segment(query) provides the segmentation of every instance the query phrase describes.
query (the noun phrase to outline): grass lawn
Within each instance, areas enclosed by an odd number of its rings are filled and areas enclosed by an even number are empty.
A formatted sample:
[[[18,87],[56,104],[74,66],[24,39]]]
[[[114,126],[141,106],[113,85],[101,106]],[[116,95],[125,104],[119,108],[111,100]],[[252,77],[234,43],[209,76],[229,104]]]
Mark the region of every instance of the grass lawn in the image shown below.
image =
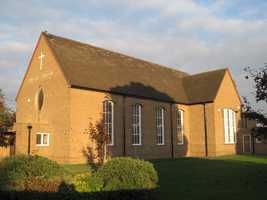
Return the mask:
[[[65,171],[67,171],[71,173],[71,174],[82,173],[91,172],[90,169],[90,167],[88,165],[84,164],[66,164],[62,166],[67,170]]]
[[[240,199],[244,200],[263,199],[267,199],[267,157],[249,156],[237,155],[239,156],[225,156],[212,159],[186,158],[181,158],[173,160],[169,159],[154,160],[153,162],[159,174],[160,181],[158,191],[161,200],[172,200],[176,199],[180,200],[201,199],[210,200],[208,199],[217,200],[233,200]],[[65,165],[64,167],[74,173],[81,172],[85,172],[89,169],[84,165]]]
[[[245,156],[226,156],[213,159],[183,158],[173,160],[161,160],[153,161],[154,164],[159,173],[160,181],[159,193],[161,198],[165,200],[170,199],[190,200],[191,199],[216,199],[229,200],[240,199],[244,200],[248,199],[267,199],[267,157]]]

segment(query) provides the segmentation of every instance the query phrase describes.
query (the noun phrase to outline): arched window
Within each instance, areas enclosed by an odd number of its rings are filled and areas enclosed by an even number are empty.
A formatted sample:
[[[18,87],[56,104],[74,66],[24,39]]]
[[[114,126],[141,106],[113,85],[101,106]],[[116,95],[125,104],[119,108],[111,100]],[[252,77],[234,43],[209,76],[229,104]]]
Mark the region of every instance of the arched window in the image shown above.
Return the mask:
[[[164,145],[165,141],[164,143],[164,136],[165,132],[164,127],[164,115],[165,111],[164,108],[160,107],[156,109],[156,144],[159,145]]]
[[[37,90],[36,98],[36,102],[37,110],[40,111],[41,111],[42,108],[44,103],[44,93],[42,88],[39,88],[38,92]]]
[[[142,106],[139,104],[134,104],[132,108],[132,145],[141,145],[141,137],[142,133],[141,122],[141,112]]]
[[[234,111],[226,108],[227,109],[223,109],[224,125],[224,129],[225,143],[227,144],[231,144],[235,143],[236,139],[236,115]]]
[[[177,144],[184,144],[184,112],[183,110],[179,110],[178,108],[177,113]]]
[[[114,145],[114,103],[111,101],[104,101],[103,104],[103,111],[104,127],[106,132],[108,136],[108,144],[110,145]]]

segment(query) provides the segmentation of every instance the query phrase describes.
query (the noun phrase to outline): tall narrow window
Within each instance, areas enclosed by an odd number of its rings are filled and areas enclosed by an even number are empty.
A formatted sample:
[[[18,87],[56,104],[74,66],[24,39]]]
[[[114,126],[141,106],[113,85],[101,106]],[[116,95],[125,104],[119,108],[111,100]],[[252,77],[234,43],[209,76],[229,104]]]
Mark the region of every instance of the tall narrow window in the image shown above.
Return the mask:
[[[135,145],[141,145],[141,136],[142,132],[141,127],[141,108],[142,108],[140,104],[135,104],[134,106],[133,104],[132,111],[132,144]]]
[[[106,133],[108,136],[108,144],[110,145],[114,145],[114,105],[112,101],[104,101],[103,104],[103,112],[104,126]]]
[[[177,110],[177,144],[184,144],[184,137],[183,139],[184,135],[184,111],[182,110]]]
[[[229,109],[223,109],[224,121],[224,129],[225,143],[227,144],[231,144],[235,143],[236,139],[236,119],[235,112],[233,110]]]
[[[247,128],[247,118],[243,112],[241,115],[241,128]]]
[[[157,145],[164,145],[164,109],[162,108],[157,108],[156,111],[156,141]]]

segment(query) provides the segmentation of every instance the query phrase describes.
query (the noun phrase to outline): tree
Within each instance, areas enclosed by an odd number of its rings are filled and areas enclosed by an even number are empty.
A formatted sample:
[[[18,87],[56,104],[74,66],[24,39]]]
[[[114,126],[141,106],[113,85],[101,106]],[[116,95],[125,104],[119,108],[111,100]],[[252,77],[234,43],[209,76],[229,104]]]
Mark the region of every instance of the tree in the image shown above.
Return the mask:
[[[265,101],[267,104],[267,64],[265,64],[265,65],[257,70],[250,67],[246,67],[245,70],[247,73],[246,79],[252,78],[255,84],[256,94],[255,92],[255,97],[257,102],[261,101]]]
[[[245,117],[251,120],[255,120],[257,124],[257,127],[256,127],[251,130],[252,132],[252,136],[254,137],[258,137],[262,136],[267,135],[267,119],[265,115],[260,111],[254,110],[249,102],[246,97],[243,97],[244,104],[243,109],[243,111],[242,111]]]
[[[104,124],[104,121],[105,120],[101,119],[95,123],[89,122],[88,128],[86,129],[84,133],[88,135],[89,141],[90,144],[88,145],[86,150],[83,152],[86,154],[88,162],[93,162],[102,165],[110,158],[110,152],[108,147],[109,139],[106,128]]]
[[[256,88],[255,97],[257,102],[262,101],[266,102],[267,104],[267,64],[265,64],[265,65],[257,70],[250,67],[247,67],[244,69],[246,73],[247,71],[247,76],[244,78],[248,79],[252,78],[255,84],[255,90]],[[262,112],[253,110],[246,98],[244,98],[245,108],[245,112],[244,112],[247,118],[256,120],[257,124],[257,127],[252,130],[252,132],[256,137],[258,136],[267,134],[267,119],[265,115]]]
[[[6,106],[5,99],[5,97],[1,89],[0,90],[0,146],[6,146],[12,143],[14,138],[10,135],[6,134],[3,134],[6,132],[12,127],[14,122],[15,122],[15,112],[14,112]]]
[[[1,89],[0,90],[0,111],[1,113],[4,109],[4,95]]]
[[[12,127],[14,122],[15,122],[15,114],[11,109],[7,107],[5,101],[5,97],[1,89],[0,90],[0,134],[1,132],[5,132],[7,131]]]

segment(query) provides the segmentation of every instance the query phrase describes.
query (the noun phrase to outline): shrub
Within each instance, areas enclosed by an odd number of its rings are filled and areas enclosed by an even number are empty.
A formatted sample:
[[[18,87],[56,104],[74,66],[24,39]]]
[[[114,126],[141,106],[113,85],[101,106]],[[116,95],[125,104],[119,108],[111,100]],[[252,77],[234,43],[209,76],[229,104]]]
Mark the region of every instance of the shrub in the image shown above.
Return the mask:
[[[71,183],[73,184],[74,188],[75,191],[80,192],[96,192],[101,191],[101,190],[103,187],[103,183],[102,179],[94,175],[86,174],[86,173],[84,174],[80,174],[75,176],[72,181]]]
[[[104,190],[121,190],[142,189],[151,189],[156,187],[158,180],[158,176],[156,171],[152,163],[143,160],[130,158],[131,157],[119,157],[110,160],[105,164],[98,170],[97,175],[99,177],[103,180],[104,186]]]
[[[33,188],[29,185],[39,187],[36,184],[40,183],[42,186],[49,185],[49,189],[53,183],[53,182],[50,183],[51,179],[59,178],[63,175],[64,171],[62,167],[55,162],[43,157],[39,156],[21,155],[17,155],[19,156],[14,156],[7,158],[1,161],[0,166],[0,186],[2,190],[8,189],[19,190],[33,190]],[[42,187],[45,191],[45,188],[40,186],[41,189]]]

